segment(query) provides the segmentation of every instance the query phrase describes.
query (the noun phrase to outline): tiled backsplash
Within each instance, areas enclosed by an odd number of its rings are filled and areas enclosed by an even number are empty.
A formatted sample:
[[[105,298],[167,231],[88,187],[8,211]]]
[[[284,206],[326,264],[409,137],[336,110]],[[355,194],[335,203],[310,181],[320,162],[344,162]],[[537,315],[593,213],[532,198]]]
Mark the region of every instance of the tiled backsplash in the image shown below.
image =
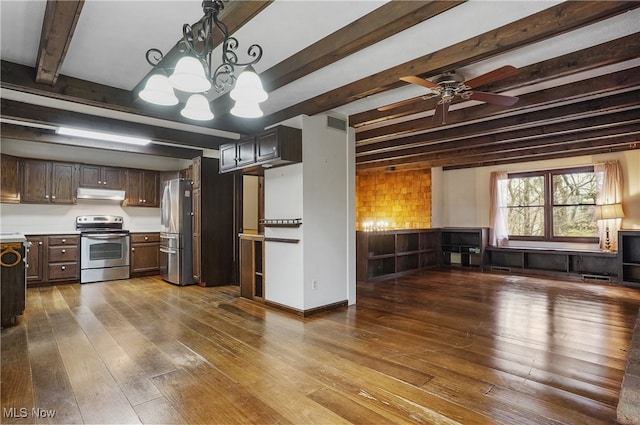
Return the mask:
[[[431,228],[431,173],[429,168],[420,170],[398,171],[370,171],[358,173],[356,177],[356,230],[364,230],[363,223],[385,221],[389,229],[420,228]]]

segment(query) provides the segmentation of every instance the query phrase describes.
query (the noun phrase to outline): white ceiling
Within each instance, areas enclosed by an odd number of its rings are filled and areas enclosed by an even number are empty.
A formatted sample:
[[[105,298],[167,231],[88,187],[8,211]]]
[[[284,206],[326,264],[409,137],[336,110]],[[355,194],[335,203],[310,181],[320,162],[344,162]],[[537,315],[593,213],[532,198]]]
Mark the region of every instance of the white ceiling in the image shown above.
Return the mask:
[[[84,5],[71,43],[61,70],[62,74],[128,90],[136,86],[150,69],[144,57],[146,50],[153,47],[168,52],[181,37],[183,23],[195,23],[202,15],[200,0],[166,1],[113,1],[87,0]],[[557,1],[470,1],[389,38],[271,92],[268,100],[261,106],[267,115],[360,79],[494,29],[557,4]],[[242,48],[258,42],[264,49],[263,59],[254,67],[260,73],[385,3],[381,1],[348,1],[277,0],[235,34]],[[459,70],[467,79],[508,64],[521,67],[637,32],[640,25],[640,10],[636,9],[596,24],[468,66]],[[0,4],[1,26],[0,58],[34,68],[46,2],[41,0],[20,1],[2,0]],[[348,115],[424,94],[426,89],[411,84],[334,109],[336,113]],[[147,122],[154,119],[119,113],[119,119]],[[187,124],[153,123],[187,129]],[[54,106],[65,109],[74,107],[63,102]],[[201,127],[189,129],[198,132],[212,132]],[[105,111],[106,116],[114,116],[115,112]],[[3,90],[3,96],[10,97],[11,93]],[[545,82],[552,86],[557,83]]]

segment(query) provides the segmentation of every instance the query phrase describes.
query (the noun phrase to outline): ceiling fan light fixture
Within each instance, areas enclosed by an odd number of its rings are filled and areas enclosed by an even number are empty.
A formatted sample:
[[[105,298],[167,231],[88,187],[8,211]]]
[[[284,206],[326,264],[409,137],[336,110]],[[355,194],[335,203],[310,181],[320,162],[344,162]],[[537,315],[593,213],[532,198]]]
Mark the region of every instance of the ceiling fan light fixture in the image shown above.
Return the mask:
[[[193,120],[204,121],[213,119],[214,116],[210,109],[208,100],[204,96],[200,94],[194,94],[189,97],[185,106],[181,111],[181,115],[185,117]]]
[[[254,102],[248,102],[236,101],[235,106],[231,109],[230,113],[235,116],[245,118],[257,118],[263,116],[263,112],[260,108],[259,104]]]
[[[179,102],[167,77],[160,74],[153,74],[148,80],[143,90],[139,92],[139,97],[147,102],[158,105],[167,106],[171,106],[175,105]]]
[[[230,93],[231,98],[238,102],[249,103],[259,103],[263,102],[268,98],[268,94],[264,91],[261,80],[255,71],[250,65],[238,77],[234,88]]]
[[[173,87],[179,90],[191,93],[196,93],[208,91],[211,87],[211,82],[206,78],[204,68],[198,59],[190,56],[184,56],[179,60],[173,73],[169,78],[169,80]]]

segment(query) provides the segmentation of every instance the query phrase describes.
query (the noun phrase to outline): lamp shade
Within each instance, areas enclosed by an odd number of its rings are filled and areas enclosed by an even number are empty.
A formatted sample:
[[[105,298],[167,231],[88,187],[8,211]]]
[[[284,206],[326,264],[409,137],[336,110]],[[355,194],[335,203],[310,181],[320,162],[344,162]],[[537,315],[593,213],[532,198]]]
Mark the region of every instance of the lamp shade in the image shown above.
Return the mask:
[[[246,102],[236,101],[235,106],[231,109],[230,113],[235,116],[245,118],[257,118],[263,116],[263,112],[260,108],[258,103],[252,102]]]
[[[148,79],[144,89],[139,92],[139,97],[150,103],[158,105],[170,106],[178,104],[178,100],[168,79],[165,75],[155,74]]]
[[[207,79],[201,62],[197,59],[191,56],[184,56],[179,60],[173,73],[169,78],[170,83],[177,89],[183,91],[193,93],[208,91],[211,87],[211,82]]]
[[[248,66],[238,77],[234,88],[230,93],[231,98],[239,102],[248,103],[254,103],[256,104],[264,101],[268,98],[268,94],[264,90],[260,79],[251,66]]]
[[[186,104],[184,109],[181,110],[181,115],[187,118],[200,121],[209,120],[213,118],[213,114],[210,109],[208,100],[204,96],[200,94],[195,94],[190,96]]]
[[[618,203],[614,204],[596,205],[596,220],[604,220],[622,218],[624,217],[624,213],[622,208],[622,204]]]

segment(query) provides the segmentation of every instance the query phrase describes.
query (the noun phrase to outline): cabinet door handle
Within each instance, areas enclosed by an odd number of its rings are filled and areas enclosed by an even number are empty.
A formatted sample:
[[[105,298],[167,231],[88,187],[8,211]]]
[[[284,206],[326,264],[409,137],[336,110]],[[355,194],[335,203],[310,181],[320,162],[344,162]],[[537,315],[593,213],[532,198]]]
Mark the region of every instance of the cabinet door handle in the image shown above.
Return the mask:
[[[134,252],[135,252],[135,248],[131,248],[131,251]]]
[[[65,270],[67,268],[65,266],[61,266],[61,270]]]
[[[144,201],[141,199],[139,199],[139,202],[141,203]]]
[[[62,241],[62,243],[66,243],[66,239],[62,239],[61,243]]]
[[[49,199],[49,195],[45,195],[45,199]]]
[[[107,185],[107,182],[105,181],[104,180],[103,185]]]
[[[144,238],[145,241],[148,241],[148,237],[146,235]]]
[[[55,199],[56,198],[54,194],[53,196],[52,194],[51,199]]]
[[[44,242],[40,241],[39,240],[38,245],[43,245],[43,243]]]
[[[98,181],[98,184],[102,184],[102,181]]]
[[[66,249],[64,249],[60,252],[65,253],[66,253]]]

